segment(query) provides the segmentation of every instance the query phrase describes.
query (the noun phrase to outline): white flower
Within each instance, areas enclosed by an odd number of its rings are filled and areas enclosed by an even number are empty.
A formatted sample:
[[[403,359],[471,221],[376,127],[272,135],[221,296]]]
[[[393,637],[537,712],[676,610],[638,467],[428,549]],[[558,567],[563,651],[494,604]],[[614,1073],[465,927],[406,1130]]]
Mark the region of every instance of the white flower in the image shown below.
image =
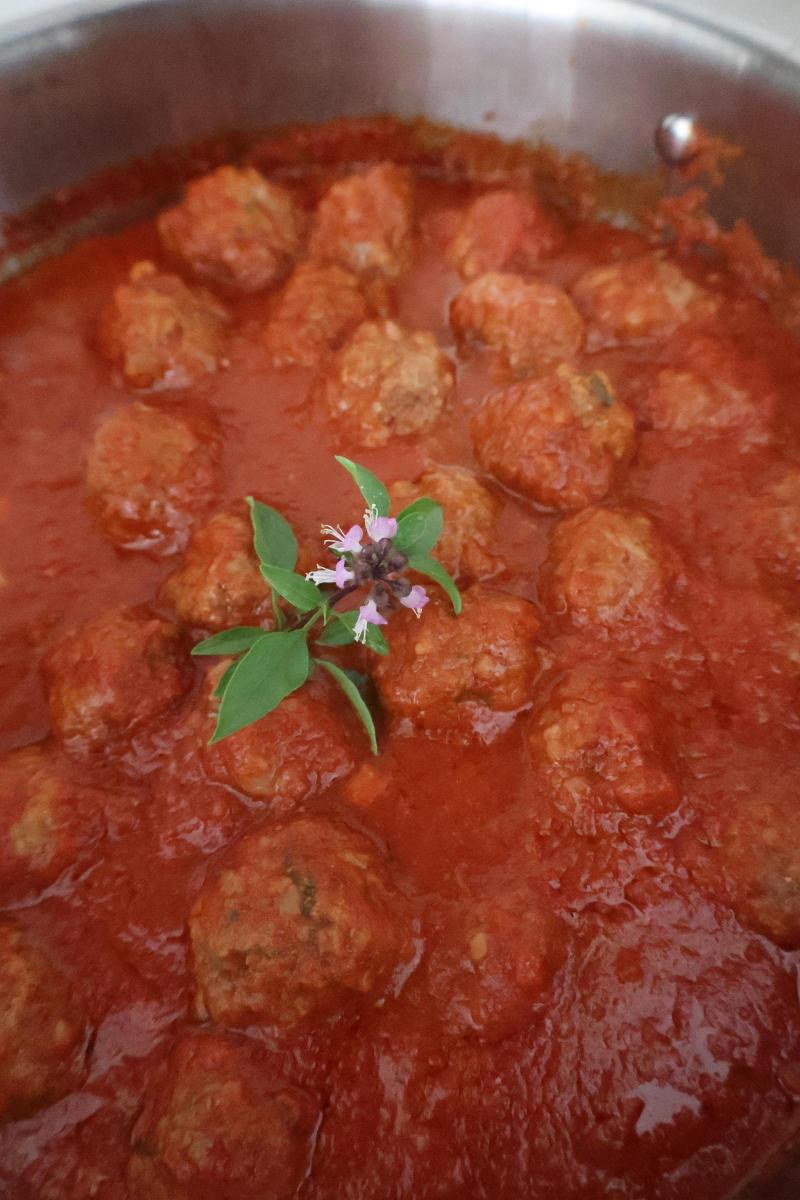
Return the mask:
[[[317,564],[317,569],[307,573],[305,577],[318,585],[333,584],[339,589],[343,588],[354,579],[354,573],[348,569],[344,560],[339,558],[334,569],[324,568]]]
[[[326,537],[326,543],[334,553],[358,553],[361,549],[361,544],[363,537],[363,531],[360,525],[354,525],[345,533],[342,528],[323,524],[321,532]]]
[[[364,519],[367,534],[372,541],[376,543],[384,539],[392,539],[397,535],[398,524],[395,518],[379,516],[375,505],[365,512]]]
[[[354,638],[356,642],[365,643],[368,625],[383,625],[387,624],[387,620],[380,613],[374,600],[372,598],[358,609],[359,614],[354,626]]]

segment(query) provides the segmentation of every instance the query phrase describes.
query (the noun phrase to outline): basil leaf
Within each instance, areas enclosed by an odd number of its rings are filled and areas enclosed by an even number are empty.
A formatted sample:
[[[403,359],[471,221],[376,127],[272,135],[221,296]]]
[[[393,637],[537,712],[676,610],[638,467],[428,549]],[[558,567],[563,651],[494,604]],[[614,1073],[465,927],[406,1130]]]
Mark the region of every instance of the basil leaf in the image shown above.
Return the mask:
[[[303,613],[325,604],[325,597],[318,587],[311,581],[292,571],[272,564],[262,563],[260,569],[263,577],[277,593],[285,599],[299,611]]]
[[[305,630],[266,633],[236,664],[226,684],[220,707],[215,731],[211,740],[213,744],[258,720],[276,708],[284,698],[302,686],[308,678],[310,663]]]
[[[368,736],[373,755],[378,755],[377,737],[373,719],[370,711],[354,681],[347,674],[332,662],[321,659],[315,659],[319,666],[323,667],[334,678],[350,701]]]
[[[265,636],[265,631],[258,628],[246,626],[234,627],[211,636],[198,643],[191,651],[192,656],[219,655],[236,655],[251,648],[261,637]]]
[[[452,604],[455,614],[459,615],[463,609],[460,594],[452,578],[437,560],[426,555],[414,555],[409,558],[408,568],[436,582],[447,594]]]
[[[319,644],[334,646],[348,645],[354,642],[354,628],[358,615],[357,610],[350,610],[343,613],[334,612],[330,615],[335,619],[331,620],[317,640]],[[366,632],[366,639],[364,644],[370,649],[384,657],[389,653],[389,644],[378,626],[368,625]]]
[[[297,542],[291,527],[281,514],[274,509],[248,496],[247,501],[249,506],[254,536],[254,547],[260,561],[288,569],[293,570],[297,562],[298,552]]]
[[[379,516],[388,516],[390,511],[390,498],[387,490],[381,481],[371,472],[353,461],[341,456],[335,456],[336,460],[351,476],[360,490],[368,508],[375,508]]]
[[[214,698],[221,699],[225,692],[235,669],[238,664],[237,662],[231,662],[220,679],[213,693]]]
[[[441,505],[423,496],[401,511],[397,517],[398,531],[394,541],[395,547],[408,557],[427,554],[432,550],[442,533],[444,522]]]

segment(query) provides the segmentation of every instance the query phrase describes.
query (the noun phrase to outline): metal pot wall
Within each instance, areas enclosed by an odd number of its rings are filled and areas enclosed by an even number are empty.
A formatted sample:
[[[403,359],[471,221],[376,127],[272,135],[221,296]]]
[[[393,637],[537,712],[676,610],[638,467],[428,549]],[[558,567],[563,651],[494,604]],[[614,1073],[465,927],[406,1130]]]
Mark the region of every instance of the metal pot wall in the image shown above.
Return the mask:
[[[720,217],[746,216],[772,252],[800,263],[800,63],[680,15],[667,6],[622,0],[98,0],[66,6],[29,22],[5,22],[0,7],[0,214],[19,214],[54,191],[154,149],[198,141],[218,132],[255,129],[282,122],[386,112],[496,131],[504,136],[542,138],[565,148],[585,150],[606,168],[631,172],[654,166],[652,135],[659,118],[672,111],[696,112],[707,126],[739,143],[746,152],[715,201]],[[800,1172],[785,1163],[770,1183],[754,1182],[746,1194],[754,1200],[798,1200]]]

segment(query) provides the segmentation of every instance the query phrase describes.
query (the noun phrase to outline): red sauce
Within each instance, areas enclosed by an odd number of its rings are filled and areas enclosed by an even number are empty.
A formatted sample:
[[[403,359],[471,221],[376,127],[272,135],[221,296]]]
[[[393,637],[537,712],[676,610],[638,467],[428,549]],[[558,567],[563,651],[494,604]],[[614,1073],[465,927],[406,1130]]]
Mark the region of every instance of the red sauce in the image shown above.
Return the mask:
[[[687,252],[680,268],[722,302],[695,327],[730,346],[731,387],[746,386],[751,358],[768,374],[775,401],[768,438],[743,450],[741,431],[680,437],[658,428],[646,401],[660,369],[684,369],[684,343],[693,331],[579,351],[580,370],[603,371],[637,418],[637,449],[601,504],[622,504],[652,517],[680,563],[672,606],[649,637],[627,641],[572,621],[549,600],[541,567],[559,514],[495,487],[503,505],[494,548],[507,565],[489,584],[538,605],[542,667],[533,707],[572,663],[654,680],[653,720],[671,730],[669,755],[680,801],[659,819],[605,806],[571,814],[554,802],[548,778],[527,750],[529,711],[493,740],[461,743],[381,721],[381,757],[371,765],[379,784],[356,794],[343,780],[301,806],[365,830],[386,848],[413,911],[417,946],[402,985],[386,1003],[299,1033],[251,1028],[287,1078],[317,1099],[323,1114],[301,1196],[311,1200],[402,1197],[709,1200],[726,1195],[795,1130],[800,1029],[796,952],[760,935],[736,901],[746,862],[733,858],[720,876],[703,858],[741,798],[760,797],[785,812],[799,779],[798,572],[763,570],[764,528],[757,523],[774,476],[800,466],[796,397],[800,381],[800,347],[763,299],[720,259]],[[18,1200],[122,1199],[132,1127],[175,1039],[192,1027],[187,915],[210,868],[232,843],[271,819],[264,805],[209,779],[185,738],[185,715],[197,701],[199,681],[181,708],[135,739],[123,760],[92,760],[83,777],[110,794],[106,836],[81,868],[19,904],[10,879],[0,904],[56,954],[92,1026],[87,1077],[78,1091],[0,1128],[0,1194]],[[87,507],[83,470],[100,415],[126,400],[126,390],[97,349],[96,329],[114,289],[140,259],[165,262],[155,227],[148,221],[111,236],[91,238],[5,287],[0,297],[0,570],[5,579],[0,612],[0,747],[7,752],[49,733],[38,660],[65,630],[121,602],[150,602],[175,562],[113,549]],[[418,232],[413,263],[394,287],[394,316],[410,329],[430,331],[458,363],[456,398],[432,430],[369,451],[347,442],[310,396],[311,369],[273,366],[260,335],[270,296],[226,299],[235,315],[226,368],[195,383],[188,399],[216,413],[223,429],[223,505],[254,491],[283,511],[305,538],[315,539],[321,522],[358,519],[360,505],[332,455],[349,453],[389,482],[415,478],[431,461],[477,467],[468,422],[486,392],[509,379],[496,355],[458,355],[446,314],[462,282],[441,253],[453,213],[486,188],[428,169],[416,179]],[[463,965],[463,947],[451,932],[471,903],[530,885],[564,925],[564,948],[551,985],[500,1040],[477,1035],[452,1018],[453,979]],[[568,288],[590,268],[653,250],[643,237],[572,215],[561,246],[535,268],[536,278]],[[283,173],[309,209],[340,168],[292,165]],[[775,835],[798,846],[796,822]]]

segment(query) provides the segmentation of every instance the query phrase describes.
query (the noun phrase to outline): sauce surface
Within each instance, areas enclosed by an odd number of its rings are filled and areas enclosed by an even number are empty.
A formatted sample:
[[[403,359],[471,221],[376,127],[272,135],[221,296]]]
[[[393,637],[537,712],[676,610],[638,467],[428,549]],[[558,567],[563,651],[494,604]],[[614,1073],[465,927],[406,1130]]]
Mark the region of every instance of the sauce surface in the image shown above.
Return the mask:
[[[429,333],[456,366],[455,389],[431,427],[367,447],[321,403],[318,381],[332,366],[277,365],[264,335],[281,282],[244,293],[203,280],[229,310],[223,366],[175,390],[135,388],[104,355],[98,330],[115,291],[144,260],[197,284],[150,222],[83,242],[0,292],[0,748],[6,756],[53,736],[39,661],[71,630],[123,603],[173,617],[159,590],[182,558],[117,548],[87,501],[86,460],[101,420],[137,401],[219,422],[222,486],[203,520],[253,492],[283,512],[317,555],[320,524],[359,521],[359,499],[332,455],[348,454],[392,485],[443,464],[475,471],[499,506],[490,549],[497,562],[479,586],[531,602],[538,622],[536,679],[525,702],[480,728],[443,729],[386,711],[379,713],[380,758],[372,759],[359,729],[347,727],[356,769],[282,808],[210,770],[193,723],[206,691],[200,666],[179,700],[113,750],[74,759],[83,792],[97,791],[103,827],[86,850],[42,888],[0,858],[0,908],[64,975],[89,1031],[77,1086],[0,1124],[0,1195],[19,1200],[137,1197],[129,1166],[144,1108],[176,1067],[176,1044],[215,1028],[197,1009],[187,923],[201,890],[239,843],[293,813],[331,820],[375,845],[403,902],[409,941],[381,998],[286,1029],[258,1023],[218,1031],[240,1050],[255,1042],[268,1071],[311,1102],[319,1118],[296,1117],[308,1150],[297,1193],[306,1200],[462,1199],[467,1200],[718,1200],[751,1175],[796,1130],[800,1080],[797,948],[800,944],[800,835],[795,808],[800,769],[800,427],[800,344],[753,283],[720,254],[655,245],[649,236],[603,223],[552,187],[544,205],[561,235],[540,259],[505,273],[566,291],[584,318],[578,345],[557,363],[512,361],[535,341],[536,321],[512,351],[487,345],[486,325],[455,336],[449,304],[471,282],[454,267],[451,247],[469,204],[500,189],[532,189],[506,177],[502,146],[445,169],[435,155],[413,168],[413,257],[368,300],[404,329]],[[549,376],[564,360],[632,413],[631,435],[608,477],[562,509],[518,475],[507,489],[477,460],[473,418],[487,395]],[[644,616],[597,618],[604,561],[562,588],[558,532],[594,509],[648,517],[664,594]],[[601,301],[586,292],[588,271],[655,259],[675,265],[706,303],[668,329],[648,326],[635,337],[613,324],[635,284]],[[310,215],[335,179],[397,155],[393,141],[358,147],[342,125],[278,165],[280,138],[254,158]],[[636,757],[625,729],[608,728],[571,757],[548,756],[553,720],[614,720],[620,693],[633,704],[658,780],[621,777],[614,754]],[[520,918],[531,907],[560,931],[550,976],[529,990],[513,944]],[[248,1196],[200,1172],[163,1196]],[[557,441],[554,495],[562,495],[579,451]],[[6,838],[12,786],[0,793],[0,823]],[[486,947],[475,935],[497,939],[499,958],[482,968]],[[275,1197],[296,1194],[276,1168]]]

